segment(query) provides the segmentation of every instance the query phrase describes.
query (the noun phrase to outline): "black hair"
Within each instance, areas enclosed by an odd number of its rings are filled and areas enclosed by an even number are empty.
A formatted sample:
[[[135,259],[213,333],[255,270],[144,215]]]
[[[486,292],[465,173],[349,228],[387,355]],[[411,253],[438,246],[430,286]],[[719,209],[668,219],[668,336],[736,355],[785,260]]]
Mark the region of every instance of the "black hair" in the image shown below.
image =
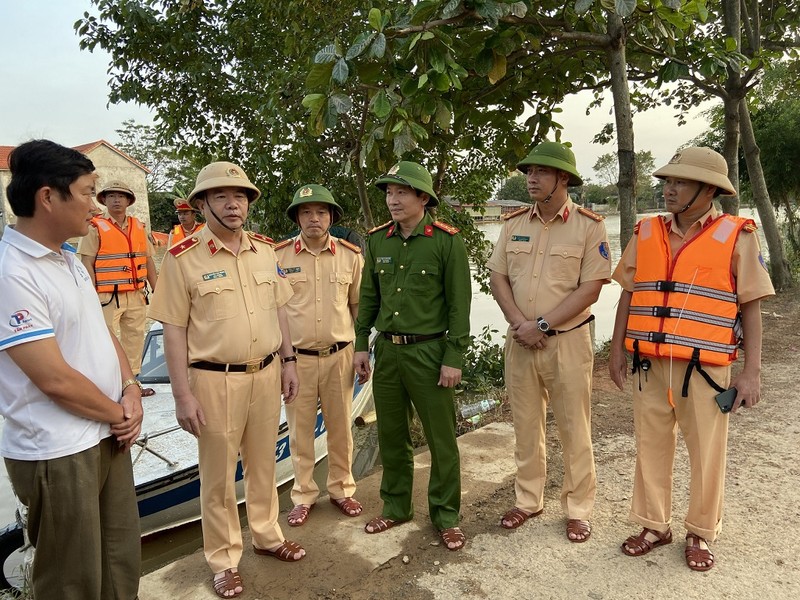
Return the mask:
[[[6,192],[13,213],[18,217],[33,217],[35,210],[35,196],[38,190],[46,186],[53,188],[67,199],[71,199],[70,185],[81,176],[95,172],[95,168],[91,160],[76,150],[62,146],[49,140],[31,140],[16,147],[9,156],[9,166],[12,176]]]

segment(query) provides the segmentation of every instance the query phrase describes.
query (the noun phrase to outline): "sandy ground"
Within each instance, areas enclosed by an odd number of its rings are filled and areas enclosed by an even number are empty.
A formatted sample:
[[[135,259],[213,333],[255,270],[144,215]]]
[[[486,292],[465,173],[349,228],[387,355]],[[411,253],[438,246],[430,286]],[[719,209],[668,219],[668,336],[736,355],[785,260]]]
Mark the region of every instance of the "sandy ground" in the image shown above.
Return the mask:
[[[788,293],[764,305],[765,347],[763,366],[763,401],[757,408],[731,416],[725,521],[721,537],[712,545],[718,565],[707,573],[693,573],[684,564],[682,518],[687,506],[688,464],[681,444],[675,466],[673,544],[636,559],[621,554],[618,544],[638,528],[627,521],[635,458],[630,393],[616,391],[602,363],[597,365],[593,400],[595,449],[599,482],[592,537],[586,544],[570,544],[565,537],[559,494],[563,469],[554,424],[549,428],[549,474],[543,515],[511,533],[499,527],[500,514],[513,505],[513,432],[509,423],[496,422],[459,438],[463,476],[462,526],[470,539],[462,552],[449,552],[440,542],[427,517],[425,487],[429,470],[429,454],[420,452],[416,459],[415,521],[379,535],[365,535],[362,525],[380,511],[379,472],[359,482],[358,496],[366,506],[363,518],[345,518],[324,497],[303,528],[284,527],[284,534],[306,546],[308,557],[295,565],[253,555],[248,536],[240,568],[246,588],[244,599],[327,599],[332,600],[490,598],[588,598],[593,600],[632,598],[716,598],[745,599],[800,598],[800,538],[794,533],[800,518],[798,486],[800,443],[798,355],[800,348],[800,311],[796,293]],[[141,600],[216,598],[210,586],[211,575],[199,550],[141,579]]]

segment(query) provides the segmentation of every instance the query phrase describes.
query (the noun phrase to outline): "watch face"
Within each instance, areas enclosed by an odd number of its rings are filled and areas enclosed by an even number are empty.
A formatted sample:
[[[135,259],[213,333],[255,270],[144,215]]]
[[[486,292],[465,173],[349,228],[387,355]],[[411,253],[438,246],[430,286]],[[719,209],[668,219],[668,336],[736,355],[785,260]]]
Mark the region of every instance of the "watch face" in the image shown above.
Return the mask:
[[[539,321],[538,322],[538,329],[543,332],[547,332],[550,329],[548,321],[541,320]]]

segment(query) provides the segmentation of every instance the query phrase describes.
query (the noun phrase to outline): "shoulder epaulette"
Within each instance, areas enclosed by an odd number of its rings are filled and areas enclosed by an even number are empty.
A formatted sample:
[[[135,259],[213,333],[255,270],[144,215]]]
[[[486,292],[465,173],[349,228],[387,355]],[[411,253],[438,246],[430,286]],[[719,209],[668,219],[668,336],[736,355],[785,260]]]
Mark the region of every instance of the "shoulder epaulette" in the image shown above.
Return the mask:
[[[742,230],[747,232],[750,233],[757,231],[758,227],[754,220],[750,219],[748,219],[742,229]]]
[[[274,249],[277,250],[281,249],[288,246],[292,244],[293,240],[293,238],[288,238],[278,243],[277,244]]]
[[[634,235],[638,234],[641,226],[641,220],[634,225],[634,227],[633,231]]]
[[[434,221],[433,225],[438,228],[446,232],[451,235],[456,235],[459,231],[459,229],[453,226],[443,222],[439,221]]]
[[[389,221],[381,225],[375,227],[368,231],[367,234],[370,235],[376,232],[386,228],[392,225],[393,221]]]
[[[597,222],[602,222],[605,218],[604,216],[598,214],[591,210],[581,206],[578,207],[578,212],[592,219]]]
[[[170,247],[168,251],[171,254],[175,257],[177,257],[181,255],[185,252],[197,246],[200,241],[198,237],[194,236],[194,237],[184,239]]]
[[[338,239],[338,242],[343,246],[349,249],[355,253],[359,254],[363,253],[361,247],[346,240]]]
[[[522,207],[512,212],[502,216],[503,220],[508,220],[526,213],[530,211],[531,207]]]
[[[248,232],[248,234],[251,238],[270,245],[274,245],[275,244],[274,240],[264,235],[258,233],[252,232]]]

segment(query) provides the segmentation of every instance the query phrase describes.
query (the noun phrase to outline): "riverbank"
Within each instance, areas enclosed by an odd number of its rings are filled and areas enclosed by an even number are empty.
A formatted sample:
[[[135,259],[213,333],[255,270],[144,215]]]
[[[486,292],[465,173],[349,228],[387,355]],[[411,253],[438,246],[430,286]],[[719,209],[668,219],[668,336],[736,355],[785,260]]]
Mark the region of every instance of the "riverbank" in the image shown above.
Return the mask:
[[[682,516],[687,506],[688,464],[681,442],[675,466],[673,543],[639,559],[622,555],[618,544],[638,528],[627,522],[635,458],[630,391],[618,392],[610,380],[604,364],[597,363],[593,399],[593,429],[598,476],[598,492],[591,539],[583,545],[566,541],[559,497],[563,467],[553,422],[548,430],[549,471],[543,515],[511,533],[499,527],[499,518],[513,503],[513,431],[509,423],[494,423],[459,438],[463,472],[462,527],[470,539],[462,552],[448,552],[441,544],[428,519],[425,493],[430,457],[425,451],[415,457],[415,521],[379,535],[365,535],[362,525],[379,511],[380,471],[359,482],[358,497],[366,505],[363,517],[345,518],[323,498],[303,528],[284,527],[284,534],[306,546],[308,557],[295,565],[253,555],[247,534],[241,568],[246,589],[242,599],[396,600],[504,597],[514,599],[543,598],[585,598],[611,600],[633,597],[697,599],[710,597],[735,599],[800,597],[800,539],[791,533],[800,516],[800,494],[797,490],[800,425],[794,417],[800,407],[800,387],[796,384],[800,346],[800,304],[794,291],[764,303],[763,401],[759,406],[731,417],[725,524],[721,537],[713,546],[718,565],[708,573],[693,573],[684,565]],[[210,586],[211,577],[200,550],[142,578],[141,600],[216,598]],[[279,519],[285,524],[285,509]]]

